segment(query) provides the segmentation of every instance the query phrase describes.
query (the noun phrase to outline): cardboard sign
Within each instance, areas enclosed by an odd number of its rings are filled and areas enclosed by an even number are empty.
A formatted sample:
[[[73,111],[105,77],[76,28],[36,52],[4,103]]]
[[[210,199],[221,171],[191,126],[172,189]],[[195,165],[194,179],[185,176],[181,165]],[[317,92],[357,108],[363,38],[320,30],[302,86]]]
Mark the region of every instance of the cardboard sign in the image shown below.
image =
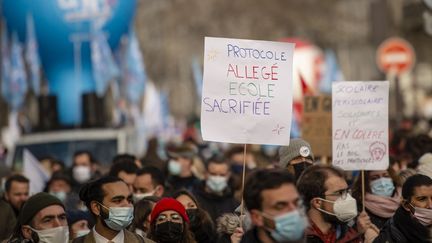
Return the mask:
[[[332,119],[333,165],[340,167],[345,170],[384,170],[388,168],[389,160],[388,133],[388,111],[389,81],[370,81],[368,82],[334,82],[332,88]]]
[[[205,44],[203,90],[201,109],[201,129],[204,140],[222,142],[248,144],[262,144],[285,145],[289,144],[292,113],[292,65],[294,44],[289,43],[233,39],[205,37]]]
[[[316,157],[324,157],[322,156],[330,157],[332,153],[331,141],[332,139],[332,101],[330,95],[322,95],[320,96],[305,96],[304,99],[303,111],[302,124],[302,138],[310,143],[313,152]]]

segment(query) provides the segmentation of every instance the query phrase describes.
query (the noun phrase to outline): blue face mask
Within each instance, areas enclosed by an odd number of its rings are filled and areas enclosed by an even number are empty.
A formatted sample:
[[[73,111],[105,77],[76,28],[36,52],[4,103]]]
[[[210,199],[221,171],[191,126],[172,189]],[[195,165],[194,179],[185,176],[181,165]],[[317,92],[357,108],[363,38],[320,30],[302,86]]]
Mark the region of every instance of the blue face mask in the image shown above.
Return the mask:
[[[390,197],[391,197],[395,189],[394,184],[391,178],[383,177],[372,181],[370,184],[372,193],[379,196]]]
[[[110,207],[108,208],[102,204],[99,204],[103,207],[109,210],[109,214],[108,218],[104,219],[105,222],[108,227],[116,231],[119,231],[125,229],[132,221],[134,217],[133,215],[134,209],[134,207]]]
[[[289,212],[274,218],[273,219],[275,223],[275,229],[270,232],[272,238],[279,242],[295,241],[300,239],[303,237],[305,228],[307,227],[307,222],[305,216],[301,214],[297,209],[293,211]]]

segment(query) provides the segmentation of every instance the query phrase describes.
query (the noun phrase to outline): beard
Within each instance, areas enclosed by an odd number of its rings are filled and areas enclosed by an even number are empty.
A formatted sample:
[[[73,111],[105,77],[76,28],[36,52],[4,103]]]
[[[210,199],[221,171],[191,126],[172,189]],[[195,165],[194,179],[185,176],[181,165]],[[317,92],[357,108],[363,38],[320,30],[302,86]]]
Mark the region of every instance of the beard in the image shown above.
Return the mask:
[[[347,224],[341,221],[334,215],[329,214],[322,211],[320,211],[321,214],[325,222],[332,224],[336,224],[338,225]],[[328,210],[326,210],[322,208],[321,208],[322,210],[326,211]]]

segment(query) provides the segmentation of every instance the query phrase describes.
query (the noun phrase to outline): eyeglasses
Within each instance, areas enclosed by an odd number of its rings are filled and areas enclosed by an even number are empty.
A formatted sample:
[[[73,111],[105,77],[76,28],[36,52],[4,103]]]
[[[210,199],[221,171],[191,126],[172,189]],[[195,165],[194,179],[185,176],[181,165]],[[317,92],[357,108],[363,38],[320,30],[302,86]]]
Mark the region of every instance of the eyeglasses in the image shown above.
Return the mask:
[[[182,217],[177,213],[172,213],[170,214],[160,214],[156,219],[157,223],[162,223],[168,221],[182,223]]]
[[[345,199],[346,199],[348,194],[352,195],[351,194],[351,189],[347,188],[348,189],[343,189],[333,193],[325,194],[323,195],[326,196],[332,196],[339,197],[344,200]]]

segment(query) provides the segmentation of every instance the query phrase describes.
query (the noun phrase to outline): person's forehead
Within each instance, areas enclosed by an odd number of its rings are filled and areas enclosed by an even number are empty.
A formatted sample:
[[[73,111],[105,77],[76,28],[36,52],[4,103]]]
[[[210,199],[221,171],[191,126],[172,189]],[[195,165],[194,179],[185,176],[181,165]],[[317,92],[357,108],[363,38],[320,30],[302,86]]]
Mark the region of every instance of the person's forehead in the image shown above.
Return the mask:
[[[208,166],[208,171],[227,171],[229,168],[227,164],[225,163],[215,163],[210,161],[209,165]]]
[[[36,219],[41,219],[47,216],[57,216],[65,213],[64,208],[59,205],[52,205],[47,207],[46,207],[39,211],[35,216]]]
[[[373,176],[378,175],[388,174],[389,173],[385,170],[380,170],[378,171],[371,171],[369,172],[369,176]]]
[[[181,203],[183,204],[181,205],[188,205],[186,204],[191,203],[195,204],[194,201],[188,196],[183,194],[176,198],[176,200],[177,200]]]
[[[30,185],[26,182],[14,181],[12,181],[11,186],[11,191],[24,190],[28,188],[29,186]]]
[[[109,199],[115,196],[123,196],[127,197],[129,194],[129,189],[125,182],[121,181],[117,181],[117,182],[108,183],[103,185],[102,188],[104,190],[106,199]]]
[[[263,200],[263,204],[262,202],[263,207],[268,206],[270,206],[278,202],[293,202],[299,199],[299,195],[297,190],[294,184],[289,183],[285,183],[280,186],[280,187],[272,189],[267,189],[262,191],[261,193],[261,197]]]
[[[140,186],[148,185],[152,184],[152,178],[150,174],[144,174],[137,176],[136,179],[137,184],[142,185]]]
[[[339,190],[346,189],[348,186],[346,180],[343,178],[333,174],[330,174],[325,182],[325,187],[326,191],[329,191],[334,192]]]
[[[65,180],[57,179],[59,180],[53,180],[51,183],[52,187],[53,185],[60,186],[69,186],[69,182],[68,184]]]
[[[179,213],[173,210],[167,210],[162,212],[161,211],[160,215],[166,215],[164,216],[175,214],[179,214]]]
[[[414,197],[423,196],[432,197],[432,185],[430,186],[422,186],[416,187],[415,186],[413,195]]]

